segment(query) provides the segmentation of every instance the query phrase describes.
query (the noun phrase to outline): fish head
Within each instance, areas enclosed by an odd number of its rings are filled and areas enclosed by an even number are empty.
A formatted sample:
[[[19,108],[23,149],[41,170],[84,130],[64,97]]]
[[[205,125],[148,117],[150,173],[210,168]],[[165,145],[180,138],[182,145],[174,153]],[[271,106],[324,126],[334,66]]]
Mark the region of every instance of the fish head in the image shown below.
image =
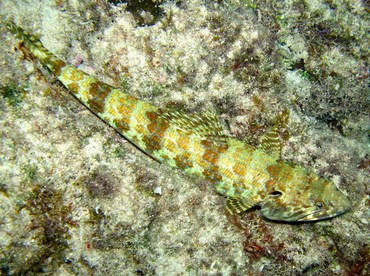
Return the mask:
[[[305,178],[297,178],[301,181],[294,181],[286,185],[284,189],[275,189],[280,185],[277,185],[268,192],[266,199],[261,206],[262,217],[272,220],[292,222],[309,222],[327,219],[338,216],[348,211],[351,207],[349,199],[338,189],[332,181],[320,178],[314,174],[307,174]]]

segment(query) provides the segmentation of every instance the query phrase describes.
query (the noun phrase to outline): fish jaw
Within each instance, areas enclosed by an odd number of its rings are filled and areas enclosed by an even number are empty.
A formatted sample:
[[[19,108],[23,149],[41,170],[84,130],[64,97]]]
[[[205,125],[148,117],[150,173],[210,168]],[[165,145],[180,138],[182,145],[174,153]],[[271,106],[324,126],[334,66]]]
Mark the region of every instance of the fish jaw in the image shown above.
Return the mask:
[[[328,219],[341,215],[345,213],[351,209],[349,198],[342,194],[341,195],[336,202],[336,206],[335,208],[332,204],[332,208],[323,208],[314,210],[303,215],[299,217],[297,217],[297,221],[302,222],[306,222],[322,220]]]
[[[316,221],[329,219],[334,217],[339,216],[345,213],[351,209],[351,206],[348,207],[348,208],[341,211],[335,212],[329,212],[328,210],[314,211],[311,213],[307,215],[301,217],[296,219],[296,221],[301,222],[312,222]]]
[[[263,217],[269,220],[277,221],[296,222],[312,222],[322,220],[330,219],[334,217],[339,216],[345,213],[351,209],[348,198],[346,198],[342,208],[337,209],[333,209],[327,208],[319,209],[316,207],[305,208],[302,210],[293,210],[297,208],[273,208],[268,204],[263,205],[261,212]]]

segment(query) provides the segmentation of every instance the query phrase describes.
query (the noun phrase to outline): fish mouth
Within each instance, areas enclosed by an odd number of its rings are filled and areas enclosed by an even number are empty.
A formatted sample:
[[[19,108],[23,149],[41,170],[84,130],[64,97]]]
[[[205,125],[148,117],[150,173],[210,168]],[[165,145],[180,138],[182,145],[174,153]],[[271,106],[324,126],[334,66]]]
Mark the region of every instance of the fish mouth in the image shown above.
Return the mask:
[[[316,210],[308,214],[304,214],[296,219],[298,220],[296,221],[302,222],[306,222],[324,220],[329,219],[343,214],[350,210],[352,208],[350,207],[340,211],[334,212],[330,210]]]

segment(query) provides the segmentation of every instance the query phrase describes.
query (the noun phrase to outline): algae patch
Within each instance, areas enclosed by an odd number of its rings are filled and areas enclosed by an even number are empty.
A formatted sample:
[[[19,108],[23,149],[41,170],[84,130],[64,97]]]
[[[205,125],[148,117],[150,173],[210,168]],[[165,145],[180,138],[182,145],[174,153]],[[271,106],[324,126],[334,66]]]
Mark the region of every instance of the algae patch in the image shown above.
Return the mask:
[[[2,87],[0,87],[0,95],[5,99],[8,104],[9,105],[15,108],[19,107],[22,101],[23,96],[25,92],[25,87],[22,87],[17,85],[13,83],[10,83]]]

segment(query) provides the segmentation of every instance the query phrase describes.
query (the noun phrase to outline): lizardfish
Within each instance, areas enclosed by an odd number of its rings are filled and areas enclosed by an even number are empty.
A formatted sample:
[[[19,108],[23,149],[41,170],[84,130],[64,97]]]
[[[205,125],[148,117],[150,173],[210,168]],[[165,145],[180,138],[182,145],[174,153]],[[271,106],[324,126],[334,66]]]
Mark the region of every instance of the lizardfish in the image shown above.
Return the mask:
[[[140,149],[155,159],[172,167],[180,168],[186,172],[206,179],[213,185],[218,193],[226,197],[226,208],[229,213],[236,214],[260,205],[262,217],[272,220],[295,222],[314,221],[335,217],[351,209],[349,199],[337,189],[334,183],[300,166],[281,161],[278,155],[274,154],[272,139],[274,132],[269,133],[271,139],[264,139],[264,145],[257,148],[236,139],[226,134],[220,121],[214,113],[191,114],[167,108],[162,108],[137,98],[120,89],[111,86],[87,74],[57,57],[44,47],[40,40],[17,26],[13,22],[9,22],[6,27],[22,41],[23,46],[29,54],[37,59],[55,75],[58,79],[80,102]]]

